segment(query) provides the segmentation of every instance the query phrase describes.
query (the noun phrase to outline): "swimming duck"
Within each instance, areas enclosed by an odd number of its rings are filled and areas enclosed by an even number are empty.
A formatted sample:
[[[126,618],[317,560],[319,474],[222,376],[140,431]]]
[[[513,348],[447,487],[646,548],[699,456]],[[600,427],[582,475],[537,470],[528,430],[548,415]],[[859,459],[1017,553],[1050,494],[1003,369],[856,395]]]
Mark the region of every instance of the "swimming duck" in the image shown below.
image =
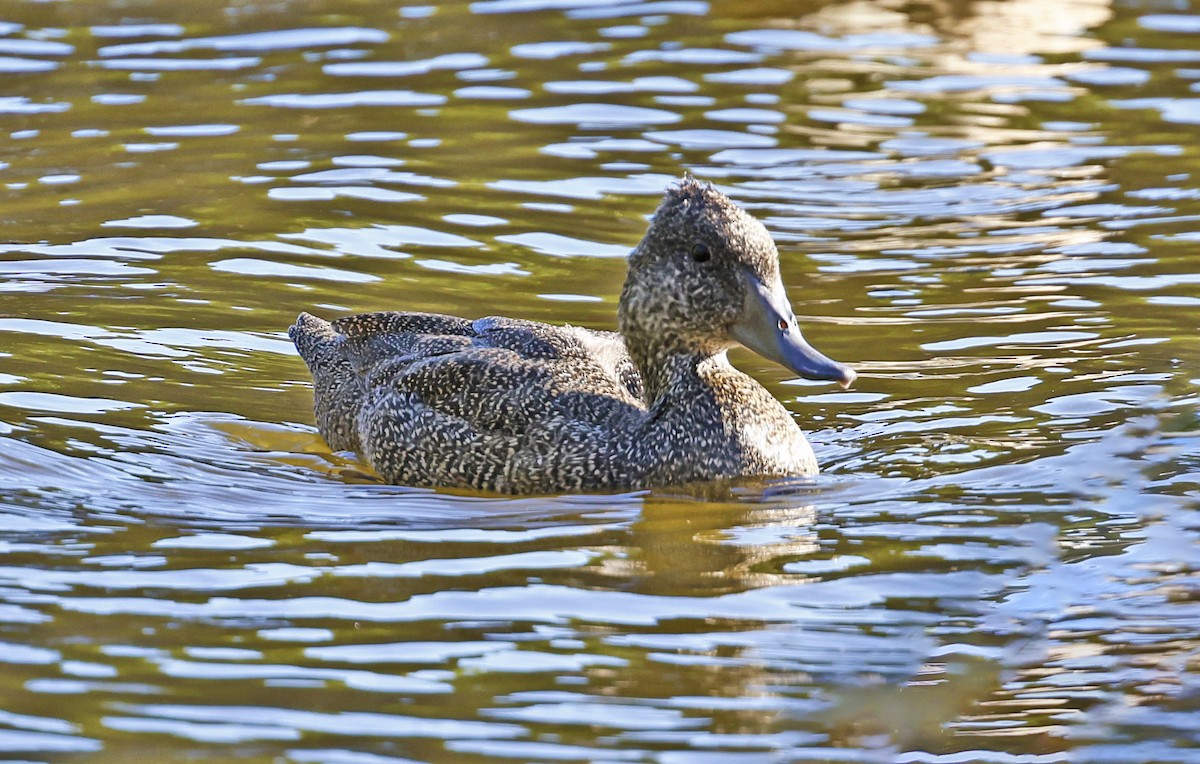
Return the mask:
[[[288,332],[314,377],[315,414],[320,432],[333,450],[355,450],[389,483],[419,486],[466,488],[509,494],[631,489],[727,478],[812,475],[818,471],[813,451],[791,414],[763,386],[728,363],[727,350],[739,343],[802,376],[851,385],[855,371],[820,354],[802,336],[781,281],[777,249],[766,228],[711,185],[686,176],[668,189],[639,245],[632,251],[618,310],[619,334],[501,317],[471,319],[417,312],[369,312],[328,321],[303,312]]]

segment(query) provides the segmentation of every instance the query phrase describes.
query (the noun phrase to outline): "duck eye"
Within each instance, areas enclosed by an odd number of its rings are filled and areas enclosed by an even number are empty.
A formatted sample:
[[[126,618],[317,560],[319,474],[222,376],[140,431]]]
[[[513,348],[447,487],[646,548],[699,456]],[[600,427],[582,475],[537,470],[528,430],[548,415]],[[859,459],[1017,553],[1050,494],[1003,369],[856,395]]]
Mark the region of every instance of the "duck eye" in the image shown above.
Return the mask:
[[[691,255],[694,261],[701,263],[709,261],[711,256],[709,248],[704,243],[695,243],[691,250]]]
[[[782,318],[778,320],[777,326],[780,331],[787,331],[789,327],[788,322]]]

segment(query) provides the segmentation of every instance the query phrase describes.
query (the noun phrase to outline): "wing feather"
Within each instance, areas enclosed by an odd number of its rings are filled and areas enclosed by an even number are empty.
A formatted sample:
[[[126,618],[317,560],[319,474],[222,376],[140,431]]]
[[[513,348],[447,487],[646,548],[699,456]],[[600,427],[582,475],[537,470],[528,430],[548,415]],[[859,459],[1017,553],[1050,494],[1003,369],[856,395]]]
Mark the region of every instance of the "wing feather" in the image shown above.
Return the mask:
[[[345,317],[319,327],[320,350],[326,356],[335,356],[342,377],[350,368],[357,384],[340,384],[351,398],[326,407],[340,416],[353,411],[352,423],[334,423],[343,430],[351,430],[368,460],[390,482],[417,482],[503,490],[540,490],[540,486],[579,484],[603,469],[609,433],[645,415],[640,381],[618,334],[498,317],[474,320],[426,313],[378,312]],[[319,416],[323,432],[334,427]]]

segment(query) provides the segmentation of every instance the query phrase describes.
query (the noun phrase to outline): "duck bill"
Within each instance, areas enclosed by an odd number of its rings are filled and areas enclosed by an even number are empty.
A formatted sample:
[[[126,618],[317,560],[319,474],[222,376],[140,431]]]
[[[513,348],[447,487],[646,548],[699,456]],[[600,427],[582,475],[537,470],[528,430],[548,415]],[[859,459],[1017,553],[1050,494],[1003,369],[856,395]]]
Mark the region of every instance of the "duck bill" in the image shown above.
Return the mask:
[[[848,388],[855,380],[856,374],[850,367],[832,360],[818,351],[805,340],[798,326],[781,282],[777,280],[772,286],[767,286],[756,276],[744,273],[746,293],[742,316],[731,328],[732,337],[747,348],[807,379],[835,381],[843,388]]]

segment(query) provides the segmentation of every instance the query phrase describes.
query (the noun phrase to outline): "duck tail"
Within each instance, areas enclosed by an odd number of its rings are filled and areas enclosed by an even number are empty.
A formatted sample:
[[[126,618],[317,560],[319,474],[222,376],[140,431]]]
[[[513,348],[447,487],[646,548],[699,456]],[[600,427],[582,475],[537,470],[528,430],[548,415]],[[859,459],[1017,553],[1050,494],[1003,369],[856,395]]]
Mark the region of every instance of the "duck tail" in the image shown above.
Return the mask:
[[[301,356],[314,372],[314,363],[319,363],[321,358],[329,355],[334,349],[330,346],[336,342],[337,336],[330,322],[303,311],[288,330],[288,336],[292,340]]]
[[[364,396],[361,383],[343,348],[344,337],[335,330],[330,322],[307,313],[301,313],[287,332],[312,374],[314,382],[314,411],[319,431],[332,450],[358,450],[359,442],[356,420]]]

